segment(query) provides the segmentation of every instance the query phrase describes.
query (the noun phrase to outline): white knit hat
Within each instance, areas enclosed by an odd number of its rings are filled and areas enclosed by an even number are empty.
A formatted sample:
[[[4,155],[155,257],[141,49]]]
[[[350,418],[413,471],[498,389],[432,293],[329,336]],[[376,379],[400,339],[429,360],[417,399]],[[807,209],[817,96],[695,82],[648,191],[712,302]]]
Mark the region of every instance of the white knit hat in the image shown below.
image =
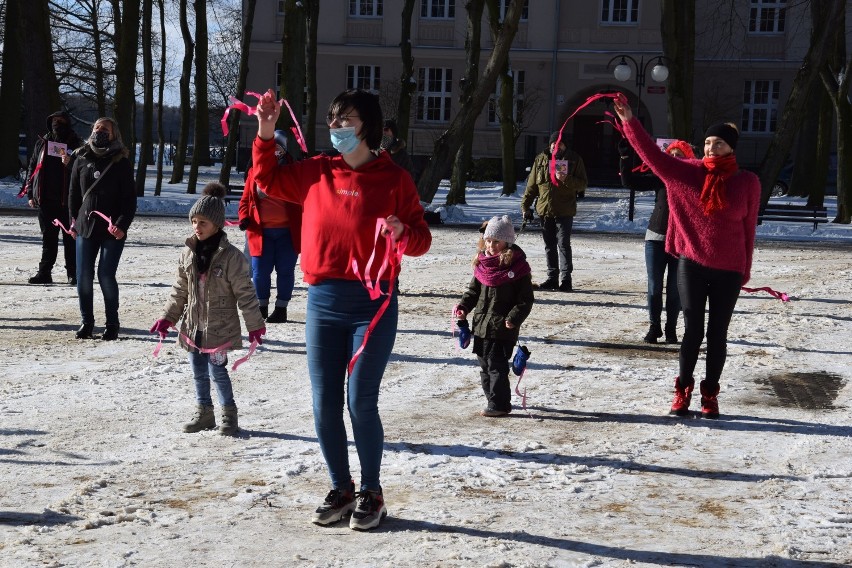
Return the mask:
[[[495,216],[490,219],[484,231],[484,238],[488,238],[505,242],[509,245],[514,244],[516,237],[511,219],[506,215],[499,217]]]

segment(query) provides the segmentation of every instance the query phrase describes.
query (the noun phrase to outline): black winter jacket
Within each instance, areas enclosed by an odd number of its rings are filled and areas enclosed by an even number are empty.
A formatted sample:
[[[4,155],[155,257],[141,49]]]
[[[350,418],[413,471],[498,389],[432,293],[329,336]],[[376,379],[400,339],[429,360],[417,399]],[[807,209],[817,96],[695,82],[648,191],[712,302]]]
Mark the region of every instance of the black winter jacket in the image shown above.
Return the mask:
[[[48,133],[43,137],[38,138],[28,165],[26,177],[26,189],[27,197],[40,207],[68,207],[68,196],[71,173],[75,158],[73,151],[83,143],[72,129],[66,140],[57,139],[51,131],[53,117],[63,117],[70,125],[70,116],[64,112],[57,112],[47,118]],[[67,151],[71,159],[68,165],[63,165],[61,158],[47,155],[47,142],[61,142],[67,144]]]
[[[137,203],[132,167],[129,160],[121,153],[120,149],[113,150],[99,158],[87,143],[79,152],[71,174],[70,197],[70,215],[76,222],[77,234],[83,237],[113,238],[108,231],[108,225],[106,221],[92,212],[96,210],[110,217],[115,225],[127,233],[135,215]],[[85,194],[103,174],[102,178],[88,195]],[[113,163],[109,170],[105,171],[109,163]]]

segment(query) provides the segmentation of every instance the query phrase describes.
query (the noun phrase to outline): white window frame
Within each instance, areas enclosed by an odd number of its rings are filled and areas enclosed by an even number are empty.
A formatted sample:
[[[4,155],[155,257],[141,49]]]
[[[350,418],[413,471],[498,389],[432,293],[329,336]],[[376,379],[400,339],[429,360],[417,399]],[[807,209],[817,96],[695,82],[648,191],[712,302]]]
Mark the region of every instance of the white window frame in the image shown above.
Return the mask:
[[[349,10],[349,17],[354,18],[366,18],[383,17],[383,0],[348,0]]]
[[[430,123],[446,123],[450,120],[452,108],[452,68],[422,67],[418,69],[416,109],[417,120]]]
[[[376,65],[347,64],[347,89],[363,89],[378,94],[381,87],[381,67]]]
[[[514,101],[512,115],[512,120],[517,124],[519,115],[522,115],[524,104],[525,74],[525,70],[513,70],[514,75],[513,90],[513,99]],[[502,78],[498,82],[494,93],[489,97],[488,106],[488,124],[492,126],[499,126],[499,119],[497,111]]]
[[[748,30],[749,34],[762,35],[782,34],[785,32],[786,16],[786,10],[787,4],[786,0],[751,0],[749,4],[749,19]]]
[[[501,23],[504,19],[509,4],[512,0],[499,0],[499,20]],[[528,21],[529,15],[529,0],[524,0],[520,21],[524,22]]]
[[[455,17],[455,0],[421,0],[421,6],[420,17],[424,19],[451,19]]]
[[[746,80],[744,84],[741,126],[742,132],[758,134],[770,134],[774,132],[777,126],[780,86],[780,80]]]
[[[600,23],[607,25],[634,25],[638,24],[639,18],[639,6],[640,0],[601,0],[601,8],[600,12],[601,16]],[[621,17],[621,12],[625,13],[622,19],[617,19]]]

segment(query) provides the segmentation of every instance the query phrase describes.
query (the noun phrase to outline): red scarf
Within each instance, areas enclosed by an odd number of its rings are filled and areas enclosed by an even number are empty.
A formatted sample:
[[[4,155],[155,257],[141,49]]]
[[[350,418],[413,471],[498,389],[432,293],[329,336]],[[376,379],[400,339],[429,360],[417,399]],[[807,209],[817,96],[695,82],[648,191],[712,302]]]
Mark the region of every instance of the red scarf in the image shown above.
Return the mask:
[[[707,216],[727,208],[726,191],[726,180],[738,172],[738,167],[735,155],[733,153],[720,157],[703,157],[703,165],[707,171],[700,196],[700,200],[704,212]]]
[[[479,282],[486,286],[493,287],[517,280],[531,273],[531,268],[527,262],[525,253],[519,247],[514,247],[511,266],[500,265],[501,255],[487,256],[481,252],[479,256],[479,261],[474,270],[474,275]]]

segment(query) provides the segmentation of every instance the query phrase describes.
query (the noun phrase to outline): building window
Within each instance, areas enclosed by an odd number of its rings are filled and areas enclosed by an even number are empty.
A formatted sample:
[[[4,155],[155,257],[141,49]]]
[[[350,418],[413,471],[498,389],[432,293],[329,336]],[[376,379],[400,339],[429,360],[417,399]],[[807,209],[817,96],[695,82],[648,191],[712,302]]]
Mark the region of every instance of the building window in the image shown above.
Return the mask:
[[[381,70],[380,66],[364,65],[347,65],[347,89],[360,89],[370,91],[377,94],[380,90]]]
[[[349,0],[349,15],[357,17],[379,17],[383,16],[383,0]]]
[[[499,18],[501,23],[505,17],[506,12],[511,0],[499,0]],[[528,21],[529,15],[529,0],[524,0],[521,14],[520,21]]]
[[[601,19],[601,23],[608,24],[634,24],[638,23],[638,18],[639,0],[602,0]]]
[[[452,69],[446,68],[419,68],[418,73],[417,118],[422,121],[437,122],[446,122],[450,121],[452,93]]]
[[[786,1],[764,0],[751,0],[750,4],[749,23],[749,32],[758,34],[763,33],[773,34],[774,33],[783,33],[785,29],[786,5]]]
[[[514,72],[513,96],[514,100],[512,120],[516,123],[523,123],[524,95],[525,72],[522,70]],[[500,121],[498,104],[501,86],[499,81],[495,93],[489,98],[488,107],[488,123],[491,125],[497,125]]]
[[[441,18],[445,19],[450,18],[454,18],[455,14],[455,0],[421,0],[421,18]]]
[[[780,85],[780,80],[747,80],[744,85],[742,119],[741,128],[743,132],[762,133],[771,133],[776,130]]]
[[[283,15],[285,10],[284,11],[285,0],[278,0],[277,5],[277,14],[279,15]]]

